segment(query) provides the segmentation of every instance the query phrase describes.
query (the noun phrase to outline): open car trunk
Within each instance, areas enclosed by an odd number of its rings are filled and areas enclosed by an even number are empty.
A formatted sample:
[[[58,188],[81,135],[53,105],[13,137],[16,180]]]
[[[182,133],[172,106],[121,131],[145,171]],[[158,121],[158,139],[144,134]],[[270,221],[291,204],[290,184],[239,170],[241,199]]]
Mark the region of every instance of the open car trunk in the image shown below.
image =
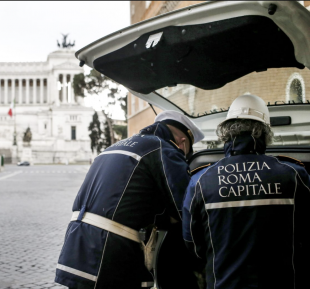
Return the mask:
[[[310,102],[306,94],[310,89],[303,79],[310,79],[310,12],[297,1],[208,1],[143,21],[104,37],[76,52],[76,56],[80,61],[81,65],[86,64],[128,88],[131,93],[140,98],[163,109],[181,111],[192,119],[205,133],[205,139],[194,147],[197,152],[191,160],[191,169],[203,164],[215,161],[223,157],[223,144],[219,142],[215,133],[216,126],[226,117],[227,110],[233,99],[242,94],[256,94],[264,99],[269,107],[275,138],[274,144],[266,152],[275,155],[284,154],[298,158],[305,162],[309,172],[310,156],[309,152],[310,142]],[[276,79],[280,76],[286,81],[296,74],[301,84],[295,88],[287,84],[286,89],[278,88]],[[296,94],[295,100],[291,100],[289,96]],[[270,91],[265,91],[264,86],[269,87]]]
[[[199,88],[207,90],[216,89],[245,75],[255,71],[264,71],[269,68],[286,67],[295,67],[303,69],[304,65],[297,61],[294,54],[294,46],[288,37],[272,20],[265,16],[249,15],[202,24],[179,26],[169,26],[144,34],[124,47],[95,59],[93,63],[96,70],[134,91],[144,94],[148,94],[155,90],[168,86],[175,86],[179,84],[189,84]],[[158,40],[154,40],[148,47],[148,40],[157,34]]]

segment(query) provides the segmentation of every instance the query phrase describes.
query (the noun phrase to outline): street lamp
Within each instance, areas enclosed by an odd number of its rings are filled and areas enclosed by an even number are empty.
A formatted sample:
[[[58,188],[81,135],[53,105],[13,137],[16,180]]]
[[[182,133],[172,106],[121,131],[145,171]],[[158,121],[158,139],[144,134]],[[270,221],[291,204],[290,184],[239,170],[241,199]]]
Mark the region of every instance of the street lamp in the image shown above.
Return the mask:
[[[14,105],[15,110],[14,108],[14,126],[13,141],[13,146],[16,146],[17,145],[16,138],[16,134],[17,136],[16,131],[16,109]],[[14,101],[15,103],[15,100]]]
[[[13,146],[16,146],[17,145],[16,138],[16,127],[15,127],[13,135]]]

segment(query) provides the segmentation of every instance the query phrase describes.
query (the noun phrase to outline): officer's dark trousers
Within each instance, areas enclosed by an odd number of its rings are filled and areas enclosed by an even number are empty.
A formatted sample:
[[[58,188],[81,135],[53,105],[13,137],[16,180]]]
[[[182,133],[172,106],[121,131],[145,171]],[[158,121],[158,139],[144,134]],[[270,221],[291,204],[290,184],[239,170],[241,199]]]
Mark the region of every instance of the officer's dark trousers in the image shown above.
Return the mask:
[[[196,263],[196,260],[193,260],[186,247],[182,236],[181,223],[176,223],[178,224],[171,225],[169,229],[168,228],[168,233],[164,241],[159,254],[157,270],[158,274],[159,288],[162,289],[172,289],[176,288],[193,289],[199,289],[197,279],[194,274],[194,270],[197,271],[201,268],[200,264]],[[141,281],[152,281],[150,280],[146,280],[141,274]],[[70,288],[68,289],[80,289],[78,288]],[[137,289],[142,289],[140,286]]]
[[[192,258],[185,245],[182,235],[182,226],[180,222],[171,226],[161,248],[159,256],[158,265],[158,280],[160,285],[160,289],[171,289],[176,288],[195,289],[199,288],[197,281],[197,279],[194,274],[194,270],[197,271],[201,270],[202,266],[197,261]]]

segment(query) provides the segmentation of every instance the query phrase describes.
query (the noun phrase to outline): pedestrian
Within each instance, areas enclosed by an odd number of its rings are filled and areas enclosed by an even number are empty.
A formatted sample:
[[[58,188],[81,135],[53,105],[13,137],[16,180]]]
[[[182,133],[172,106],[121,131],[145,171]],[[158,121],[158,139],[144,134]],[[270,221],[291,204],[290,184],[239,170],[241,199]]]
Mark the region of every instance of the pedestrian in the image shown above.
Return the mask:
[[[206,278],[207,288],[226,289],[241,289],[256,288],[271,289],[279,288],[283,289],[304,288],[308,287],[309,257],[309,216],[307,208],[310,202],[310,186],[309,175],[300,161],[285,156],[277,157],[265,155],[266,145],[271,143],[273,135],[270,125],[269,111],[263,100],[256,95],[242,95],[233,101],[228,112],[226,120],[219,124],[217,128],[217,134],[225,143],[224,149],[225,157],[214,164],[204,169],[193,176],[187,190],[183,208],[183,236],[189,249],[199,258],[203,259],[206,265]]]
[[[171,265],[166,272],[161,271],[163,283],[169,284],[173,282],[176,286],[188,285],[192,288],[196,288],[194,276],[190,270],[186,257],[187,251],[183,241],[181,222],[182,204],[186,188],[190,179],[189,169],[186,159],[193,152],[192,145],[203,139],[203,134],[199,128],[182,113],[171,111],[166,111],[157,115],[155,123],[141,130],[140,133],[112,145],[95,158],[73,204],[73,215],[67,230],[63,247],[61,251],[56,271],[55,281],[70,288],[134,289],[152,287],[153,272],[148,259],[144,254],[140,231],[145,232],[146,238],[145,243],[153,239],[157,229],[163,229],[174,232],[179,228],[172,238],[176,240],[184,247],[175,260],[165,259]],[[176,256],[173,243],[171,247],[172,256]]]

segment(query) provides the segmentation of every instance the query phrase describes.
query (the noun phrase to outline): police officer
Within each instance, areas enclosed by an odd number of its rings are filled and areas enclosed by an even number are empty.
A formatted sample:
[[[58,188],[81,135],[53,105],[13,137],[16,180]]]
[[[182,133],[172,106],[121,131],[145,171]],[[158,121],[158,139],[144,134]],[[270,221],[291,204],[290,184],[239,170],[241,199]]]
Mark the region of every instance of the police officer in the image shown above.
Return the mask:
[[[309,283],[307,276],[309,269],[309,215],[306,208],[310,205],[309,176],[307,172],[299,161],[285,157],[265,156],[265,148],[271,141],[273,136],[270,126],[269,111],[262,99],[254,95],[242,95],[235,100],[230,107],[226,120],[218,126],[217,131],[219,138],[225,142],[225,158],[194,175],[188,187],[183,207],[183,236],[189,249],[206,262],[206,278],[207,288],[230,289],[261,288],[265,289],[284,288],[291,289],[306,288]]]
[[[192,153],[192,145],[203,138],[203,134],[194,123],[181,113],[170,111],[166,111],[159,114],[155,119],[155,123],[141,130],[139,134],[118,142],[103,151],[94,161],[78,193],[73,205],[73,214],[67,230],[57,266],[55,282],[71,288],[135,289],[152,286],[153,276],[153,270],[150,266],[149,256],[142,250],[150,239],[152,240],[157,229],[168,229],[175,224],[179,224],[179,239],[187,252],[182,239],[181,222],[182,201],[190,178],[186,157]],[[188,265],[181,261],[175,262],[162,278],[164,283],[170,277],[177,286],[183,282],[192,288],[195,288],[193,276],[187,271]],[[145,233],[143,237],[144,243],[141,243],[140,229]],[[180,275],[176,276],[172,273],[177,268]]]

